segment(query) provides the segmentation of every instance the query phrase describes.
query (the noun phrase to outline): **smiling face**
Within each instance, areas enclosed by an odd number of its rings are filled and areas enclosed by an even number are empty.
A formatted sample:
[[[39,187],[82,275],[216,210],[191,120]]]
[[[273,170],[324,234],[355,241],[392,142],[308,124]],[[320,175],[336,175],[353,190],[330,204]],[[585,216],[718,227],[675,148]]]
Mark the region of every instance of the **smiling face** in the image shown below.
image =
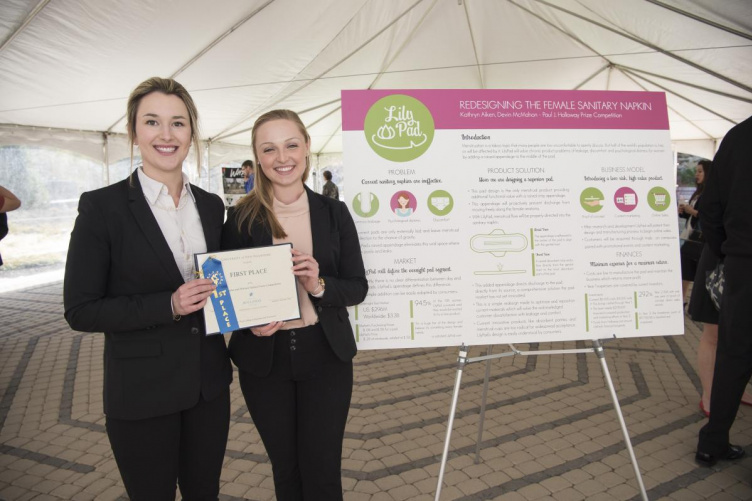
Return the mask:
[[[295,122],[285,119],[266,121],[255,130],[255,141],[254,146],[257,160],[262,172],[272,184],[275,195],[281,200],[281,191],[294,191],[303,188],[303,177],[307,167],[306,158],[309,152],[310,145]]]
[[[400,206],[400,207],[404,209],[408,207],[409,199],[403,195],[401,195],[397,200]]]
[[[191,144],[192,132],[187,107],[179,97],[158,92],[152,92],[141,99],[136,115],[134,144],[139,146],[142,158],[144,171],[149,177],[163,182],[167,179],[181,174],[183,162],[187,156]]]

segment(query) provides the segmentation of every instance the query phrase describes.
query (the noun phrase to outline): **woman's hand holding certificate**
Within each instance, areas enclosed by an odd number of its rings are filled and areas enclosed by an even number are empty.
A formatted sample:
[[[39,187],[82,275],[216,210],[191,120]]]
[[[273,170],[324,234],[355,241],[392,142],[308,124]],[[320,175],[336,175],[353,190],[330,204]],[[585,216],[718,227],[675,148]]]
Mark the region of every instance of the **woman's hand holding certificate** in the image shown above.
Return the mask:
[[[311,255],[305,254],[295,249],[292,249],[293,261],[294,265],[292,269],[294,274],[305,290],[310,294],[314,293],[315,289],[319,286],[319,267],[318,263]]]
[[[301,318],[296,286],[296,277],[290,264],[291,244],[277,245],[211,253],[195,254],[196,268],[200,276],[211,281],[216,288],[210,295],[204,307],[207,334],[224,333],[246,328],[254,327],[253,332],[257,335],[270,335],[280,328],[285,321]]]
[[[216,287],[212,281],[207,279],[196,279],[185,283],[172,294],[172,311],[177,321],[181,316],[190,314],[204,307],[209,297],[214,291]]]

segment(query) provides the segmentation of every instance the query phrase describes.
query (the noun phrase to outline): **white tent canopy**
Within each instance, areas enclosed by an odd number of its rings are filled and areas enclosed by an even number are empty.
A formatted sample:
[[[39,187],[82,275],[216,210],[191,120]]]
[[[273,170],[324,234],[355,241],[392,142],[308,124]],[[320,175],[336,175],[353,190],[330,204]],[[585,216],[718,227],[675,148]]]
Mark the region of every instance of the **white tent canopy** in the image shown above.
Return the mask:
[[[341,152],[340,90],[345,89],[390,88],[453,88],[638,90],[666,92],[672,140],[676,150],[712,158],[720,138],[735,124],[752,115],[752,3],[748,0],[431,0],[83,0],[0,0],[0,145],[44,143],[114,160],[128,155],[124,118],[126,97],[138,83],[153,75],[174,77],[190,91],[200,111],[202,135],[212,146],[211,166],[218,163],[213,155],[249,156],[250,128],[256,117],[272,108],[289,108],[299,112],[311,131],[314,153]]]

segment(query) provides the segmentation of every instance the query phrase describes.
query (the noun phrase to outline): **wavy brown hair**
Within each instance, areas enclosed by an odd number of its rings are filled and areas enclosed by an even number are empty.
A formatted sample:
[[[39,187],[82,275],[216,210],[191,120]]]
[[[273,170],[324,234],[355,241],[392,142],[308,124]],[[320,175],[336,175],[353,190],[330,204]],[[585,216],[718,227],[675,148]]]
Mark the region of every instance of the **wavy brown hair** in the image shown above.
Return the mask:
[[[270,229],[274,238],[283,238],[287,236],[273,211],[273,185],[260,166],[256,149],[257,132],[260,126],[275,120],[290,120],[296,125],[303,136],[308,147],[310,143],[310,137],[301,119],[294,111],[282,109],[270,111],[260,116],[255,122],[252,129],[252,148],[255,160],[254,172],[255,178],[253,190],[236,204],[238,230],[242,232],[244,224],[250,233],[253,222],[259,222]],[[303,184],[307,179],[310,172],[310,165],[309,156],[306,156],[306,166],[302,178]]]

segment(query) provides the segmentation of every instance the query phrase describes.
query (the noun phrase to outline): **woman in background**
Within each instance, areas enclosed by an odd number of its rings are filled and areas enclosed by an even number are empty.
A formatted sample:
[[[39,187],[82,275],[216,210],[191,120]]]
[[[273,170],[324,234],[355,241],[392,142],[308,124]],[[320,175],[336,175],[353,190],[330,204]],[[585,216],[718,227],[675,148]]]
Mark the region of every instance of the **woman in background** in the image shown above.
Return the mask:
[[[144,165],[120,183],[82,194],[67,257],[64,287],[65,318],[75,331],[104,332],[104,408],[107,434],[130,500],[174,500],[177,484],[184,500],[218,500],[220,476],[229,427],[231,367],[223,337],[205,335],[202,308],[215,287],[209,279],[194,280],[193,254],[219,249],[225,207],[219,197],[190,184],[181,169],[192,142],[200,159],[197,110],[187,90],[174,80],[154,77],[140,84],[130,95],[127,107],[127,124],[130,142],[139,148]]]
[[[222,248],[228,250],[291,242],[293,270],[296,277],[302,319],[285,322],[278,322],[234,332],[229,345],[231,357],[239,369],[239,380],[249,411],[263,441],[272,464],[277,499],[281,501],[298,500],[342,500],[341,453],[353,382],[352,360],[357,350],[346,308],[364,301],[368,288],[357,232],[345,203],[314,193],[303,184],[310,172],[310,138],[298,115],[288,110],[273,110],[259,117],[253,126],[252,145],[257,165],[255,189],[229,210],[223,233]]]
[[[695,170],[696,190],[692,195],[687,203],[681,203],[678,209],[679,217],[686,219],[685,227],[680,236],[683,242],[680,251],[680,259],[682,279],[682,300],[686,307],[686,298],[689,287],[695,277],[703,245],[701,238],[701,232],[698,205],[705,187],[712,165],[712,161],[703,159],[698,162]]]

